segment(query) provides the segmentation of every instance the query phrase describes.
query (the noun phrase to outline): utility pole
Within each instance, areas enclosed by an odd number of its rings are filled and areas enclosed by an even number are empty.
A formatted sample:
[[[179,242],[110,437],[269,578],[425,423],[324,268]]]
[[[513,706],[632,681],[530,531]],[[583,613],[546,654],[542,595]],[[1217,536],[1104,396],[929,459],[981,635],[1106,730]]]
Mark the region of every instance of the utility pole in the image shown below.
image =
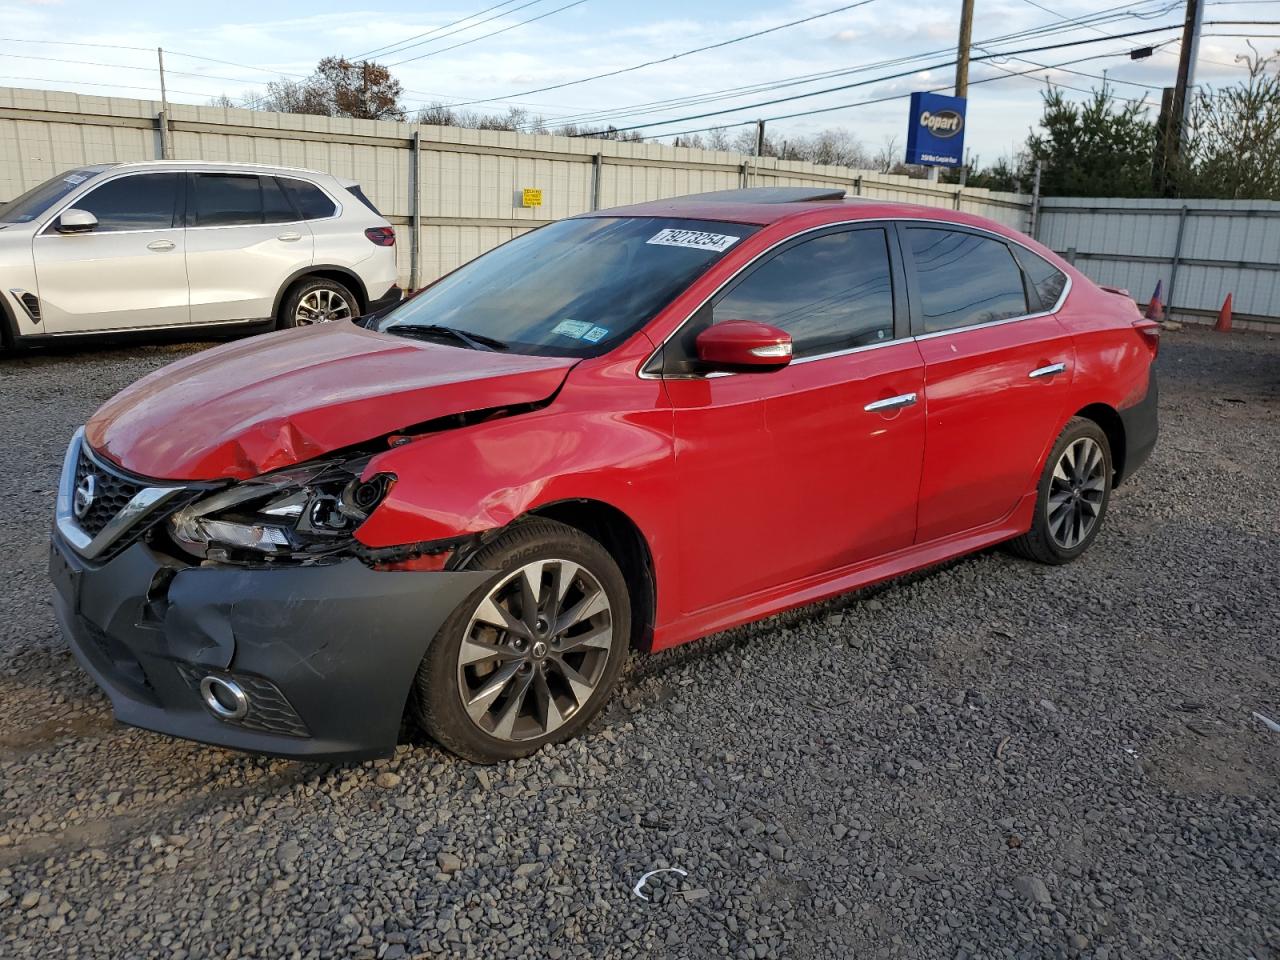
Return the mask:
[[[168,127],[169,121],[169,110],[167,98],[163,53],[163,48],[157,48],[162,109],[160,120],[161,149],[162,159],[172,159],[172,154]]]
[[[956,73],[954,96],[962,98],[967,96],[971,39],[974,8],[974,0],[962,0],[962,7],[957,50]],[[938,167],[932,165],[929,169],[929,182],[938,182]]]
[[[962,0],[962,7],[957,54],[955,89],[955,96],[963,98],[967,96],[971,39],[974,8],[974,0]]]
[[[757,130],[755,156],[762,157],[765,143],[765,121],[761,119],[757,121]]]
[[[1187,0],[1176,80],[1165,117],[1165,148],[1163,160],[1163,186],[1166,193],[1176,192],[1176,178],[1185,137],[1185,129],[1190,115],[1191,95],[1203,13],[1203,0]]]

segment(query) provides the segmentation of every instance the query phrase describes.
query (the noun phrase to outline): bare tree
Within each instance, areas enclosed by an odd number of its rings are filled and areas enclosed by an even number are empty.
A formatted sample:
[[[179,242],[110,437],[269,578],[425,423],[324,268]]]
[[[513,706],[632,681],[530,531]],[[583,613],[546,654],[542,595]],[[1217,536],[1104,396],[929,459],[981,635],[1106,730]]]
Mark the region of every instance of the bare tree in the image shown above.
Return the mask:
[[[901,154],[897,136],[887,136],[871,160],[871,167],[884,175],[890,173],[896,164],[900,162]]]

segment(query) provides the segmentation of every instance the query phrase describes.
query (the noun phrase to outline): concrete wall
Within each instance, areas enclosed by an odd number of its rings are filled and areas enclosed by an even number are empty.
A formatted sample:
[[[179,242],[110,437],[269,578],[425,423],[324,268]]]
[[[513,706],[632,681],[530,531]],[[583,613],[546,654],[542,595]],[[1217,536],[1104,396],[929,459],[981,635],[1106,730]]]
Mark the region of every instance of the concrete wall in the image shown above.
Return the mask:
[[[417,280],[421,285],[520,233],[545,222],[593,209],[597,200],[601,208],[699,192],[748,186],[835,186],[855,195],[961,209],[1025,230],[1029,225],[1029,197],[941,185],[869,171],[658,145],[485,131],[390,122],[339,119],[171,104],[169,122],[173,158],[255,162],[312,168],[359,181],[375,204],[398,228],[402,282],[408,284],[412,272],[410,227],[415,186],[413,136],[420,141],[418,197],[422,225]],[[7,200],[67,168],[97,162],[155,159],[161,157],[159,102],[0,87],[0,201]],[[516,197],[524,186],[543,189],[544,207],[524,210]]]

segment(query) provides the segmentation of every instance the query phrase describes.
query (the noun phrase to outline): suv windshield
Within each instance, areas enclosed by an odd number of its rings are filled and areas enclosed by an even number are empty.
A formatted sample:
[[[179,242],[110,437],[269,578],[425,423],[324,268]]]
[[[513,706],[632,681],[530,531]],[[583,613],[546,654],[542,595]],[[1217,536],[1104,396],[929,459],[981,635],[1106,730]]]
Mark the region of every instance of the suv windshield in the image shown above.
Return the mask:
[[[600,355],[638,329],[743,238],[759,229],[745,224],[665,218],[629,218],[585,218],[560,221],[521,236],[459,268],[379,321],[375,328],[393,334],[413,333],[405,328],[451,328],[478,339],[501,343],[504,349],[524,354],[583,357]]]
[[[98,165],[64,172],[35,187],[6,204],[0,206],[0,223],[27,223],[38,217],[77,187],[105,170],[108,166]]]

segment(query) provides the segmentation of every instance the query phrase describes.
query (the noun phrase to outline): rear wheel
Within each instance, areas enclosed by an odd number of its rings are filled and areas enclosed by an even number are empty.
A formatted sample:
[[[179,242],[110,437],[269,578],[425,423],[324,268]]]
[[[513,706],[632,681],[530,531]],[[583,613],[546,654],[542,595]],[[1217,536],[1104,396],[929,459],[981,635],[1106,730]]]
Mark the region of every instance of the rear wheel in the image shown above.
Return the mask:
[[[606,702],[618,680],[628,652],[630,632],[630,600],[624,579],[615,561],[599,543],[574,528],[546,520],[535,520],[515,526],[478,553],[471,566],[500,571],[495,579],[468,598],[443,625],[418,671],[415,684],[415,710],[422,726],[440,745],[472,761],[490,763],[534,754],[544,744],[565,741],[579,732]]]
[[[277,325],[282,329],[330,322],[349,321],[360,315],[359,301],[348,287],[336,281],[324,278],[316,278],[299,282],[283,300]]]
[[[1032,528],[1026,534],[1010,543],[1010,549],[1018,555],[1047,564],[1064,564],[1081,555],[1092,543],[1103,523],[1109,502],[1113,474],[1110,448],[1105,432],[1093,421],[1083,418],[1073,418],[1061,434],[1050,453],[1039,485]]]

